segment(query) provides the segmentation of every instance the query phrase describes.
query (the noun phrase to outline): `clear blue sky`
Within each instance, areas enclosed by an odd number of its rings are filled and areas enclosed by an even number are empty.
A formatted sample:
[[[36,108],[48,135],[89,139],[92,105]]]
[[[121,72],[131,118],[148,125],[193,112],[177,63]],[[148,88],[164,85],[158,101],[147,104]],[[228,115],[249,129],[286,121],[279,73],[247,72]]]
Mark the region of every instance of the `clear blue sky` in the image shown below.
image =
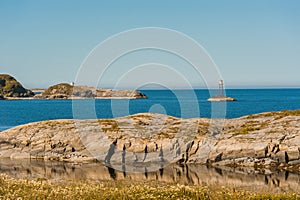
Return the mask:
[[[0,0],[0,73],[8,73],[14,76],[27,87],[45,87],[61,82],[71,82],[75,77],[81,63],[92,49],[99,43],[111,35],[133,28],[146,27],[163,27],[173,29],[184,33],[193,38],[205,48],[217,64],[228,87],[300,87],[300,1],[294,0],[282,1],[274,0],[247,0],[202,1],[198,0],[192,1],[157,0],[145,1],[136,0],[120,1],[94,1],[60,0],[36,1]]]

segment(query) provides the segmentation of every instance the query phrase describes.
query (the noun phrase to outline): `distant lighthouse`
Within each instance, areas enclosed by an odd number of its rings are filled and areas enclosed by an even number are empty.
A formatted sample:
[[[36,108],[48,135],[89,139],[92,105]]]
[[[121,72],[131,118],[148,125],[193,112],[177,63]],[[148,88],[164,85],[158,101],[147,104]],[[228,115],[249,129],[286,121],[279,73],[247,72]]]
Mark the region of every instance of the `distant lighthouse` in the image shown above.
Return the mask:
[[[212,97],[208,99],[208,101],[215,102],[230,101],[236,101],[236,99],[234,98],[225,96],[224,85],[223,80],[220,80],[219,83],[218,95],[216,96],[212,96]]]
[[[223,97],[224,97],[224,87],[223,80],[220,80],[219,83],[219,87],[218,96]]]

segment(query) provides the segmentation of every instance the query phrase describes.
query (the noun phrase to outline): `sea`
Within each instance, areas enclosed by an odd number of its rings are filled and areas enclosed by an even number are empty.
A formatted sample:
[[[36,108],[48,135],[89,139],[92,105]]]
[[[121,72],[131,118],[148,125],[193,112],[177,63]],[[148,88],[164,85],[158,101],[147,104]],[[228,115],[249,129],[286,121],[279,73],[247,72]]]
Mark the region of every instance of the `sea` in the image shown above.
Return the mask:
[[[202,117],[209,118],[213,117],[236,118],[244,116],[263,112],[287,110],[295,110],[300,109],[300,89],[226,89],[226,95],[237,99],[237,101],[222,103],[212,103],[207,101],[210,95],[214,95],[214,90],[211,94],[209,90],[201,89],[196,90],[141,90],[141,92],[147,95],[148,99],[116,100],[103,99],[89,100],[6,100],[0,101],[0,131],[8,129],[12,127],[32,122],[57,119],[72,119],[76,118],[80,119],[97,118],[114,118],[134,114],[148,112],[160,113],[183,118],[193,118]]]

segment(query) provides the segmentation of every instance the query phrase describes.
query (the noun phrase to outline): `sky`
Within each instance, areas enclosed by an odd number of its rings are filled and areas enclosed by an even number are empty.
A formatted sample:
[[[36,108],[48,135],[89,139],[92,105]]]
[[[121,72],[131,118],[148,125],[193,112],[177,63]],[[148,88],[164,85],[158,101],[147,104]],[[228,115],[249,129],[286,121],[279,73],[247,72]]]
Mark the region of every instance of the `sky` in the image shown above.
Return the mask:
[[[160,0],[143,1],[137,0],[119,1],[113,0],[107,1],[51,0],[28,0],[24,1],[12,0],[0,0],[0,73],[7,73],[13,75],[27,88],[44,88],[62,82],[73,82],[76,78],[82,64],[91,52],[97,45],[113,35],[132,29],[147,27],[158,27],[175,30],[192,38],[202,46],[213,60],[217,67],[228,88],[292,87],[300,88],[300,1],[294,0],[263,0],[242,1],[238,0],[210,0],[204,1],[196,0],[192,1]],[[123,76],[118,71],[121,66],[126,65],[154,63],[168,64],[171,68],[179,64],[186,79],[190,81],[193,87],[205,87],[203,80],[198,82],[191,66],[165,53],[154,52],[146,50],[119,61],[104,80],[103,87],[114,87],[115,82],[111,81],[115,73]],[[157,67],[162,65],[156,65],[151,72],[137,70],[135,74],[142,79],[150,76],[155,77]],[[167,76],[168,84],[178,88],[183,87],[177,76]],[[135,80],[122,81],[122,88],[136,88]],[[117,76],[113,80],[118,80]]]

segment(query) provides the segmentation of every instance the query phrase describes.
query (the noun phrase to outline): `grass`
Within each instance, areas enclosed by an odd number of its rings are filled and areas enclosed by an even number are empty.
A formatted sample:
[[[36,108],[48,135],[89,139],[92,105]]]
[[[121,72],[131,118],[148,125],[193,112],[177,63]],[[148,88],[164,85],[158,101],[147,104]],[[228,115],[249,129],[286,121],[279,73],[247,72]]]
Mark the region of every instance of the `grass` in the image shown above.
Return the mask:
[[[120,130],[118,123],[118,122],[112,119],[100,119],[99,121],[101,128],[104,132],[108,132],[108,131],[112,132],[116,132]]]
[[[251,132],[253,132],[261,129],[260,128],[260,127],[248,125],[249,124],[243,124],[241,127],[241,128],[234,130],[234,135],[247,134]]]
[[[243,191],[242,190],[228,189],[221,187],[217,189],[213,189],[202,186],[190,186],[177,184],[149,183],[131,183],[119,181],[120,182],[110,181],[104,181],[97,183],[89,183],[85,181],[80,182],[62,183],[51,183],[43,179],[32,180],[34,181],[12,179],[5,175],[0,175],[0,199],[54,199],[58,200],[63,199],[198,199],[211,200],[234,199],[246,200],[251,199],[260,199],[265,200],[270,199],[274,200],[285,199],[300,199],[300,193],[286,193],[280,194],[258,193]]]
[[[269,122],[267,121],[249,121],[245,123],[239,128],[234,129],[234,135],[248,134],[260,130],[269,126]]]
[[[279,112],[272,112],[257,114],[250,115],[246,118],[249,119],[253,119],[261,117],[274,117],[275,120],[277,120],[287,116],[300,116],[300,110],[283,110]]]
[[[146,119],[151,120],[151,116],[149,115],[145,115],[147,114],[139,113],[141,114],[136,114],[131,116],[130,115],[131,119],[136,120],[138,120],[142,118],[142,119]]]
[[[240,126],[240,127],[233,130],[234,134],[235,135],[239,135],[253,133],[251,134],[255,133],[255,132],[271,126],[269,125],[274,121],[280,120],[286,117],[291,116],[300,116],[300,110],[296,110],[292,111],[288,110],[282,110],[284,111],[276,112],[270,112],[258,114],[250,115],[245,119],[249,119],[251,120],[247,122]],[[282,128],[286,128],[290,126],[289,124],[291,120],[286,120],[282,122],[277,122],[280,123],[284,123]],[[268,134],[277,133],[282,133],[282,130],[274,130],[270,129],[272,130],[267,131]],[[259,122],[260,118],[264,118],[266,117],[271,119],[265,119],[265,121],[261,120]],[[233,126],[231,129],[234,128]]]
[[[280,112],[277,112],[277,116],[275,116],[275,120],[281,119],[281,118],[289,116],[300,116],[300,110],[291,111],[287,110],[284,110]]]
[[[169,139],[173,139],[175,137],[174,132],[172,132],[162,131],[157,134],[157,139],[164,139],[168,138]]]
[[[198,123],[198,126],[197,135],[202,136],[204,136],[208,133],[209,129],[209,124],[207,123]]]

